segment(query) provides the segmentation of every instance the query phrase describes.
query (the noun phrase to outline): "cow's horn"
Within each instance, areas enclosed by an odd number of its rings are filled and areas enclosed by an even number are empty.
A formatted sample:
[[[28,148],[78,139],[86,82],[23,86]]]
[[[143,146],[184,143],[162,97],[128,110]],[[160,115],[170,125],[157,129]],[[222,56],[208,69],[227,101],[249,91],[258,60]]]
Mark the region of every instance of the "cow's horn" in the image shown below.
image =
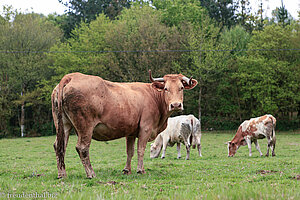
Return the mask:
[[[151,70],[149,70],[149,77],[151,82],[157,82],[155,81],[161,82],[165,82],[163,78],[153,78],[151,72]]]
[[[192,75],[189,80],[187,77],[183,76],[182,79],[184,81],[189,85],[191,86],[192,84]]]

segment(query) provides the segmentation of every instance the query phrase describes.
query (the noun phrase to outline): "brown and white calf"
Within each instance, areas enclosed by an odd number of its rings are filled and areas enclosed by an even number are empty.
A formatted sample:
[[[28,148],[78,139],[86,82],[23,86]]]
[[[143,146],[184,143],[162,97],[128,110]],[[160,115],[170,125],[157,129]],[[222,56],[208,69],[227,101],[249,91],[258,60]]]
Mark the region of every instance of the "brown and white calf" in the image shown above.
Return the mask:
[[[236,134],[232,140],[228,142],[227,141],[228,147],[228,157],[232,157],[236,154],[237,150],[240,146],[245,146],[247,143],[249,150],[249,156],[252,156],[252,152],[251,145],[253,141],[255,145],[260,154],[262,157],[262,153],[258,144],[257,139],[262,139],[266,137],[268,141],[267,151],[266,156],[269,156],[269,152],[270,146],[272,151],[272,156],[275,156],[275,149],[276,139],[275,134],[276,118],[271,115],[265,115],[256,118],[252,118],[249,120],[244,121],[239,127]]]
[[[189,160],[190,151],[190,147],[192,144],[194,149],[197,144],[199,156],[201,156],[201,134],[200,123],[198,119],[192,115],[180,115],[182,116],[173,117],[168,119],[168,125],[166,129],[158,135],[153,144],[151,144],[150,151],[150,158],[157,158],[162,150],[162,154],[161,159],[165,158],[165,154],[167,146],[174,146],[174,144],[177,144],[177,150],[178,154],[177,156],[178,160],[181,156],[180,149],[180,144],[183,143],[186,147],[187,152],[186,159]]]

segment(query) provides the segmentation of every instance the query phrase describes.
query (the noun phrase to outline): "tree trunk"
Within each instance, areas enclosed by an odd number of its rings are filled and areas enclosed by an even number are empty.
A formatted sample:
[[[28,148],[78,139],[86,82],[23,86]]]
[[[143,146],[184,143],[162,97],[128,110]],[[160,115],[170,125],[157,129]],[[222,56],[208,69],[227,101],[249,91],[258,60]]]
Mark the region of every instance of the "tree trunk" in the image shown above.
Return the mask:
[[[25,106],[24,108],[25,103],[23,100],[21,107],[21,112],[20,123],[21,133],[21,137],[24,137],[25,125],[24,126],[25,118]],[[21,92],[21,96],[23,96],[23,92]]]
[[[201,104],[202,92],[202,88],[200,85],[198,100],[198,118],[200,122],[200,131],[202,126],[201,125],[201,114],[202,116],[201,109]]]

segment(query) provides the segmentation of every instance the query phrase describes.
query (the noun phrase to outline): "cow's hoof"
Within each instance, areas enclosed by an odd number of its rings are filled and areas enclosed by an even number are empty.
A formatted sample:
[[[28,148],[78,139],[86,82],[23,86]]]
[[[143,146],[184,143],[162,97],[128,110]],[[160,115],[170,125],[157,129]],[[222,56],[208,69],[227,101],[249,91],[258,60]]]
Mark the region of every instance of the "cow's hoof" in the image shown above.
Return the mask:
[[[161,159],[164,159],[166,157],[161,157]]]
[[[274,154],[272,154],[272,157],[277,156]]]
[[[180,159],[182,157],[177,157],[177,159]]]
[[[91,175],[86,177],[89,179],[91,179],[96,177],[96,175]]]
[[[145,174],[146,173],[145,170],[138,170],[137,173],[140,174]]]
[[[267,157],[269,157],[269,154],[264,155]]]
[[[131,174],[131,170],[125,169],[122,170],[122,171],[124,175],[127,175]]]
[[[67,177],[66,173],[59,173],[57,178],[59,179],[66,178]]]

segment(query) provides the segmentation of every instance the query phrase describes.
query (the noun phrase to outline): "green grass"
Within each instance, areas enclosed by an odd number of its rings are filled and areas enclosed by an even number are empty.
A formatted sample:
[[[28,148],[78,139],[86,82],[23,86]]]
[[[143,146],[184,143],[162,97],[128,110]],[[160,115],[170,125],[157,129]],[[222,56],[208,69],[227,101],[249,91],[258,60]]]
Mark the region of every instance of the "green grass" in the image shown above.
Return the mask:
[[[206,132],[202,136],[202,150],[203,158],[198,158],[196,150],[192,149],[191,160],[177,159],[176,147],[168,147],[165,159],[149,159],[149,142],[145,154],[144,162],[146,174],[142,175],[136,174],[137,158],[136,150],[132,161],[133,175],[122,175],[121,171],[125,167],[126,158],[125,139],[115,140],[107,143],[92,141],[90,152],[91,161],[97,177],[91,180],[86,178],[85,172],[75,148],[77,136],[70,136],[65,161],[68,178],[58,180],[55,154],[52,146],[56,136],[34,138],[0,139],[0,198],[6,199],[8,194],[20,194],[30,195],[39,194],[51,194],[60,199],[223,199],[300,199],[300,180],[292,178],[300,174],[300,135],[292,132],[277,132],[276,157],[260,157],[253,144],[253,156],[248,158],[248,150],[246,146],[239,149],[235,157],[227,158],[227,148],[224,143],[232,138],[233,134],[226,133]],[[266,154],[266,140],[258,140],[262,151]],[[185,149],[182,149],[182,157],[185,158]]]

